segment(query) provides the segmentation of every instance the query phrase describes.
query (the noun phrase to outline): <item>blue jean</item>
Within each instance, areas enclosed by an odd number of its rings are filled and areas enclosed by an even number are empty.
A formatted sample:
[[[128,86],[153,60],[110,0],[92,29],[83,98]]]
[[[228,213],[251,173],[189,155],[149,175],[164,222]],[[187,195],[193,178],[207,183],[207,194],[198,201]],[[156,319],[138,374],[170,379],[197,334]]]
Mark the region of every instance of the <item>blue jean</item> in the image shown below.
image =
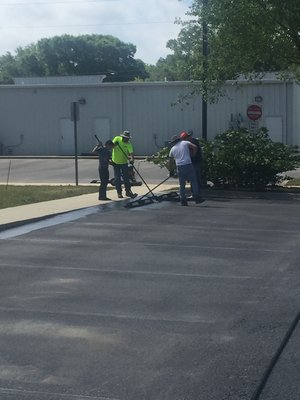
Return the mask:
[[[125,164],[114,164],[113,167],[114,169],[115,185],[118,194],[122,194],[121,176],[122,176],[126,192],[130,192],[131,188],[128,171],[128,165],[127,163]]]
[[[193,166],[195,170],[198,186],[199,192],[200,195],[201,185],[201,164],[199,163],[192,163]]]
[[[99,167],[100,186],[99,187],[99,199],[101,198],[105,198],[107,197],[106,192],[107,194],[107,187],[109,180],[109,172],[108,165],[106,169],[106,167]]]
[[[192,164],[187,164],[185,165],[177,166],[177,171],[179,180],[180,188],[180,196],[181,200],[185,200],[186,198],[186,191],[185,189],[186,185],[186,181],[190,181],[191,185],[193,198],[195,198],[199,197],[199,190],[196,173],[194,168]]]

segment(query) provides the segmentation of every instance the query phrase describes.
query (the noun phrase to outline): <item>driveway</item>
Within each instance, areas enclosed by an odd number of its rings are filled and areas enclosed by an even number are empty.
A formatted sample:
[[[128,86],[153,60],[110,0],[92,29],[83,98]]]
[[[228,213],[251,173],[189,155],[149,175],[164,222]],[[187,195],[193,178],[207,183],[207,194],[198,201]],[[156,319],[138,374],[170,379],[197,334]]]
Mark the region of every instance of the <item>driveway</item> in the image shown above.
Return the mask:
[[[74,159],[60,157],[46,158],[15,158],[9,159],[0,157],[0,182],[15,184],[27,182],[30,183],[60,183],[75,184],[75,163]],[[135,166],[145,180],[149,183],[158,183],[169,175],[167,170],[144,160],[136,159]],[[78,158],[78,178],[79,184],[88,184],[94,179],[98,179],[98,162],[96,158]],[[300,167],[294,171],[287,172],[288,175],[295,178],[300,178]],[[110,173],[113,177],[113,171],[110,166]],[[140,181],[140,177],[136,173],[136,178]]]
[[[24,183],[45,183],[52,184],[56,183],[75,184],[76,180],[75,167],[75,161],[72,159],[59,158],[42,158],[44,159],[29,158],[25,159],[21,158],[8,159],[4,158],[0,158],[0,182],[12,184]],[[168,176],[168,171],[144,160],[135,160],[135,168],[140,172],[145,180],[150,183],[158,183]],[[98,170],[98,160],[95,158],[80,158],[78,161],[78,180],[79,184],[88,184],[95,179],[99,179]],[[141,181],[140,177],[136,173],[136,180]],[[110,175],[113,176],[113,170],[110,166]]]
[[[134,209],[126,209],[120,204],[94,207],[89,215],[80,218],[75,212],[71,221],[53,220],[53,226],[33,225],[30,233],[15,229],[13,237],[0,239],[1,269],[0,314],[0,400],[96,400],[250,400],[269,364],[299,310],[300,206],[299,195],[268,196],[243,194],[207,193],[205,203],[183,207],[174,202],[165,202]],[[260,397],[264,400],[291,400],[300,398],[299,326],[297,324]]]

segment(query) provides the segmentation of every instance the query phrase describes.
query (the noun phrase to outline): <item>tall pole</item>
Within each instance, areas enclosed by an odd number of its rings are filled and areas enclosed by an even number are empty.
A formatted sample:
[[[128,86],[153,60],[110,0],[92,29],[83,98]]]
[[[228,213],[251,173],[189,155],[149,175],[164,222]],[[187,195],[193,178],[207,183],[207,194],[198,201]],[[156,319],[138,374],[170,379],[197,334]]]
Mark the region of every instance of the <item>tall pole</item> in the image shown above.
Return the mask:
[[[71,105],[71,120],[73,121],[74,125],[74,140],[75,168],[75,183],[77,187],[78,185],[78,156],[77,137],[77,122],[79,119],[79,103],[77,102],[72,102]]]
[[[11,159],[9,162],[9,166],[7,176],[6,188],[7,190],[9,179],[11,168]]]
[[[208,4],[208,0],[203,0],[204,17],[202,21],[202,41],[203,69],[203,73],[202,82],[203,86],[202,105],[202,138],[207,141],[207,80],[208,64],[207,60],[208,54],[208,26],[205,17],[205,13]]]
[[[77,138],[77,119],[74,119],[74,135],[75,159],[75,181],[77,187],[78,185],[78,155]],[[75,114],[76,116],[76,112],[75,110]]]

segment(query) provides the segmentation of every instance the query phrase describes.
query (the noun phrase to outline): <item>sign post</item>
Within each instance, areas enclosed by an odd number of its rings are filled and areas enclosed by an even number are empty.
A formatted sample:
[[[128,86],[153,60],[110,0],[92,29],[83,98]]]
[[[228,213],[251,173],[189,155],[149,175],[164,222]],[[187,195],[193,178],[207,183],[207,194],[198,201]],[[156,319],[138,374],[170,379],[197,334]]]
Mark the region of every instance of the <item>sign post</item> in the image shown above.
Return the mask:
[[[249,123],[249,132],[254,135],[255,134],[257,133],[258,129],[258,121],[250,120]]]
[[[78,186],[78,159],[77,140],[77,121],[79,121],[79,103],[77,102],[72,102],[71,105],[71,119],[74,123],[74,144],[75,164],[75,178],[76,186]]]

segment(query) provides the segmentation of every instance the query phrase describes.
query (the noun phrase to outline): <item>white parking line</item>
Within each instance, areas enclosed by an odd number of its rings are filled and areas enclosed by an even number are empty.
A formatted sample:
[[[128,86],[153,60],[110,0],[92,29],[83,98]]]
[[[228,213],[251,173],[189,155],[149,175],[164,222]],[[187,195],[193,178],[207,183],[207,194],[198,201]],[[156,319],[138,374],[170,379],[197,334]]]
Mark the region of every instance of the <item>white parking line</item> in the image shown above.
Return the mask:
[[[118,246],[125,246],[130,248],[138,246],[149,247],[169,247],[178,248],[197,249],[201,250],[202,249],[218,250],[227,251],[225,250],[234,251],[259,252],[283,253],[292,253],[294,252],[289,250],[271,249],[262,248],[260,249],[251,247],[245,248],[241,247],[211,246],[202,246],[198,244],[192,245],[185,244],[161,243],[139,242],[132,241],[128,242],[122,241],[124,242],[118,242]]]
[[[206,324],[213,324],[220,320],[220,318],[216,319],[202,318],[200,316],[192,315],[185,315],[181,318],[161,317],[146,316],[140,315],[118,314],[113,314],[97,313],[82,311],[84,312],[60,311],[50,311],[42,309],[36,309],[8,307],[4,307],[0,306],[0,311],[7,312],[21,312],[22,314],[27,313],[36,313],[48,315],[61,316],[71,316],[107,318],[111,318],[123,320],[143,321],[175,323]]]
[[[165,272],[150,271],[132,270],[108,269],[85,268],[73,267],[47,266],[16,264],[12,264],[0,263],[0,268],[12,268],[27,269],[52,270],[75,271],[88,272],[110,274],[138,275],[145,275],[169,277],[173,277],[196,278],[203,279],[242,280],[261,280],[265,278],[259,277],[235,275],[227,275],[207,274],[187,273]]]
[[[77,395],[68,394],[53,392],[35,391],[14,389],[10,388],[4,388],[0,387],[0,394],[6,394],[11,395],[16,394],[18,395],[22,394],[34,396],[38,396],[38,400],[41,400],[41,396],[46,396],[47,398],[55,396],[59,400],[59,399],[74,400],[122,400],[120,399],[97,396]]]
[[[234,227],[223,227],[218,225],[196,224],[198,225],[184,225],[180,226],[180,229],[202,231],[211,231],[213,230],[229,232],[234,231],[241,232],[245,232],[266,233],[264,232],[273,233],[285,233],[290,234],[288,233],[300,235],[299,231],[297,227],[293,230],[287,230],[270,228],[268,229],[252,228],[246,227],[248,228]],[[110,227],[130,227],[134,228],[134,230],[138,232],[139,228],[136,223],[126,223],[104,222],[82,222],[80,226],[92,226],[101,228],[101,227],[105,228]],[[171,228],[172,229],[174,228],[174,224],[169,224],[163,223],[162,227],[167,229]],[[157,224],[147,222],[147,226],[148,228],[152,227],[157,229]]]
[[[27,239],[21,238],[9,238],[10,241],[21,242],[27,241],[25,242],[27,243],[28,242],[46,243],[51,244],[49,243],[60,244],[77,244],[83,242],[80,240],[58,239],[54,239],[36,238],[25,238]]]

